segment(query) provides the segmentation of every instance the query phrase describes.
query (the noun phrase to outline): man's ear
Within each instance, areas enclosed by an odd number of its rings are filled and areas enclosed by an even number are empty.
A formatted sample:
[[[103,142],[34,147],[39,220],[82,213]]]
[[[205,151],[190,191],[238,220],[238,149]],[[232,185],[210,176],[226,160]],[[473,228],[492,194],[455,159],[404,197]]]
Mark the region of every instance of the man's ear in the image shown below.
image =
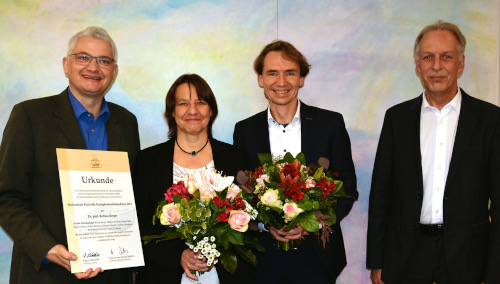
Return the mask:
[[[68,57],[64,57],[62,61],[62,64],[64,72],[66,77],[68,77],[68,59],[69,61]]]
[[[264,86],[263,81],[263,77],[260,73],[257,78],[258,79],[258,83],[259,87],[263,88]]]

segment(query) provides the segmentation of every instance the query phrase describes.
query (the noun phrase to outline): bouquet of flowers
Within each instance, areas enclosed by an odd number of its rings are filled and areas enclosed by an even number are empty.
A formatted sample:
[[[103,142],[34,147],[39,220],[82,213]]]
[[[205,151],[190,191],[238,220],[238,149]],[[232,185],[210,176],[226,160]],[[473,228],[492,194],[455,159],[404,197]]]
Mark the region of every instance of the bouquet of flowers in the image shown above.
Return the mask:
[[[159,202],[156,213],[153,217],[153,225],[159,220],[161,224],[167,226],[163,234],[142,237],[146,244],[154,240],[161,241],[179,238],[186,240],[189,246],[201,259],[205,257],[209,266],[216,263],[220,260],[222,265],[228,272],[233,273],[237,266],[236,254],[256,267],[256,259],[250,248],[254,248],[260,252],[264,249],[256,239],[243,233],[248,229],[248,222],[257,218],[258,212],[246,201],[242,197],[241,189],[233,183],[234,177],[224,177],[219,173],[211,171],[201,171],[191,176],[187,176],[181,181],[169,188],[165,194],[165,200]]]
[[[281,160],[273,159],[272,154],[259,154],[259,159],[262,165],[254,171],[246,171],[247,180],[245,186],[250,187],[254,194],[253,203],[259,213],[259,219],[264,223],[285,230],[289,230],[296,226],[298,221],[304,230],[311,232],[319,232],[320,224],[323,229],[321,236],[324,247],[329,239],[330,227],[336,223],[335,209],[338,199],[342,197],[350,197],[345,194],[342,181],[335,179],[339,174],[327,170],[330,161],[321,157],[320,162],[324,166],[318,166],[313,164],[306,166],[306,160],[304,154],[300,153],[294,158],[289,152]],[[276,245],[286,251],[295,246],[294,242],[283,243],[278,241]]]

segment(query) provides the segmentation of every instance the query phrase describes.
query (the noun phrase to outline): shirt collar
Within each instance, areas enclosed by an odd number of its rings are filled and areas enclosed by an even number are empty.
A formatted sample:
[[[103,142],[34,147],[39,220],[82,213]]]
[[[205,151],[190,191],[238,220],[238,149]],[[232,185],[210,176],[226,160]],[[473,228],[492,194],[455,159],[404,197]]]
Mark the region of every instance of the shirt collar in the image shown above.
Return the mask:
[[[461,113],[460,112],[462,97],[460,88],[458,88],[458,90],[455,96],[454,97],[448,104],[443,107],[443,109],[448,108],[452,108],[453,110],[454,108],[457,113]],[[427,109],[435,108],[428,103],[428,102],[425,95],[425,89],[422,95],[423,99],[421,109],[421,113],[422,113]]]
[[[301,103],[299,99],[298,101],[297,110],[295,114],[293,119],[292,120],[289,124],[295,124],[296,122],[300,122],[300,111]],[[270,108],[268,105],[267,112],[268,122],[271,123],[279,124],[280,123],[276,122],[272,116],[270,109]]]
[[[78,119],[82,114],[86,113],[89,113],[71,92],[69,86],[67,89],[70,102],[74,112],[75,115]],[[99,117],[104,114],[106,114],[106,116],[109,116],[109,109],[106,100],[103,98],[101,105],[101,109],[100,112]]]

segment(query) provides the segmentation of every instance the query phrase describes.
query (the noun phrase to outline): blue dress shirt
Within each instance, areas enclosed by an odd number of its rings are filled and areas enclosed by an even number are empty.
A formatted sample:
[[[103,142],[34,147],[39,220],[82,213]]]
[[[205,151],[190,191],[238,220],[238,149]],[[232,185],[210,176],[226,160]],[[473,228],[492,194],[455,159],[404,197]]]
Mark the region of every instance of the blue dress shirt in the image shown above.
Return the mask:
[[[68,87],[68,94],[71,105],[76,117],[87,149],[90,150],[107,150],[107,138],[106,123],[109,118],[110,112],[106,100],[103,98],[101,109],[99,116],[94,121],[94,115],[86,110],[78,100],[74,96]],[[48,252],[43,259],[43,263],[47,264],[51,262],[46,259]]]
[[[106,100],[103,98],[101,106],[101,110],[99,115],[96,120],[93,114],[87,111],[82,105],[74,96],[68,87],[68,93],[70,101],[72,107],[78,122],[86,146],[88,150],[107,150],[107,138],[106,123],[109,118],[110,112]]]

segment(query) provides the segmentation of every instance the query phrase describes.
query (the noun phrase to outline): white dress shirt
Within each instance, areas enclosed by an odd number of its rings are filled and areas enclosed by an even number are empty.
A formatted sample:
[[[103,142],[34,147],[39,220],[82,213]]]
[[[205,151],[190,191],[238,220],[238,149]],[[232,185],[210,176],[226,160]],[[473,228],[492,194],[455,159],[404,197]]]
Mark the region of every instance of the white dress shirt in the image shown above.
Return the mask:
[[[420,219],[421,224],[443,224],[443,201],[444,191],[455,139],[461,104],[462,96],[459,89],[454,98],[445,106],[441,110],[429,105],[424,92],[421,110],[420,133],[420,143],[422,163],[423,185],[424,190],[422,207]]]
[[[289,124],[285,126],[276,122],[272,116],[269,106],[268,109],[268,119],[269,131],[270,149],[273,156],[279,156],[283,157],[286,152],[290,152],[294,157],[301,152],[301,133],[300,110],[300,101],[298,101],[297,111],[293,119]]]

